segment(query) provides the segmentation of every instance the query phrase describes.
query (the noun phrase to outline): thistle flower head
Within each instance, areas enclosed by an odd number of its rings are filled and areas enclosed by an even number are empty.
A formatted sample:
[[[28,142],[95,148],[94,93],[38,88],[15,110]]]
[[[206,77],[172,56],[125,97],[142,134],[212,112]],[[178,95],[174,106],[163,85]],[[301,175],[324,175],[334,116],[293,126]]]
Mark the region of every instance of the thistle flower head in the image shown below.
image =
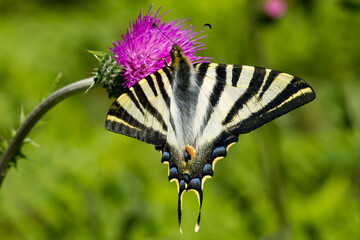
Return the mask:
[[[187,58],[193,63],[204,62],[210,58],[195,56],[195,52],[205,48],[203,43],[198,42],[203,36],[193,39],[197,34],[191,25],[183,28],[187,19],[181,21],[177,20],[172,20],[167,23],[160,20],[167,12],[159,16],[158,15],[160,8],[155,12],[151,10],[152,4],[147,13],[142,17],[142,10],[137,19],[131,24],[125,36],[123,34],[121,40],[117,40],[117,42],[113,42],[114,47],[110,49],[113,56],[122,69],[121,74],[125,80],[123,84],[126,87],[130,87],[141,79],[165,66],[165,60],[170,63],[170,57],[169,53],[174,43],[179,45]],[[157,28],[154,29],[153,24],[156,24]]]

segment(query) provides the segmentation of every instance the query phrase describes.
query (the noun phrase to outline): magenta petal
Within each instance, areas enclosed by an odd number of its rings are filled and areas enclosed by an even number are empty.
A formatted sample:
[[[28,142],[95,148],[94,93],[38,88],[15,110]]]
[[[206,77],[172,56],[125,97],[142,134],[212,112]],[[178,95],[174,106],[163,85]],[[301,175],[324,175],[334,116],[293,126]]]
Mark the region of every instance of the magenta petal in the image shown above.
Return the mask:
[[[181,29],[189,18],[185,19],[181,21],[177,20],[172,20],[167,23],[160,20],[168,11],[158,16],[160,8],[156,11],[151,11],[152,3],[147,13],[142,17],[142,10],[138,17],[130,26],[125,35],[121,35],[122,38],[113,43],[113,48],[110,48],[111,53],[118,63],[122,68],[122,75],[125,80],[123,86],[130,87],[141,79],[165,66],[164,59],[170,63],[170,57],[169,53],[174,42],[178,44],[182,49],[186,57],[193,63],[206,62],[211,58],[195,56],[196,51],[203,49],[205,45],[197,41],[206,36],[197,37],[196,39],[191,39],[198,33],[194,32],[195,27],[190,26]],[[152,28],[154,22],[160,30]]]

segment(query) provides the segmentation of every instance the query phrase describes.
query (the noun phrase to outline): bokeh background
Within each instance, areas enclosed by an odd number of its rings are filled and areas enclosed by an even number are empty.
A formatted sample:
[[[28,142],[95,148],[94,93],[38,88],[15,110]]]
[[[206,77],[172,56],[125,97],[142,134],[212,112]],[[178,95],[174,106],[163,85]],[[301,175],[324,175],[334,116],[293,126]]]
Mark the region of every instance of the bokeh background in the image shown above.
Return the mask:
[[[264,10],[264,0],[238,0],[204,1],[183,0],[179,1],[155,1],[154,10],[162,6],[161,14],[170,9],[163,20],[192,18],[186,23],[199,26],[210,22],[214,28],[205,32],[209,36],[203,40],[208,48],[199,54],[212,57],[214,62],[244,64],[268,67],[297,75],[310,83],[317,93],[315,101],[282,117],[251,133],[240,136],[238,143],[230,149],[228,156],[217,164],[214,178],[206,181],[200,233],[195,234],[193,230],[198,212],[196,194],[190,193],[184,194],[183,217],[183,232],[181,236],[177,224],[177,192],[175,184],[167,182],[167,167],[160,164],[160,155],[152,146],[130,138],[109,132],[104,129],[104,120],[111,102],[104,89],[97,89],[67,99],[49,112],[29,136],[40,146],[27,144],[22,149],[27,158],[9,171],[0,192],[0,239],[252,239],[360,239],[360,52],[360,2],[356,0],[288,0],[285,12],[274,20]],[[8,130],[18,126],[21,109],[27,114],[45,97],[57,88],[89,76],[99,62],[85,50],[107,50],[137,16],[142,8],[147,11],[152,1],[90,0],[0,0],[0,123],[1,135],[7,135]],[[60,72],[64,73],[59,81],[54,80]]]

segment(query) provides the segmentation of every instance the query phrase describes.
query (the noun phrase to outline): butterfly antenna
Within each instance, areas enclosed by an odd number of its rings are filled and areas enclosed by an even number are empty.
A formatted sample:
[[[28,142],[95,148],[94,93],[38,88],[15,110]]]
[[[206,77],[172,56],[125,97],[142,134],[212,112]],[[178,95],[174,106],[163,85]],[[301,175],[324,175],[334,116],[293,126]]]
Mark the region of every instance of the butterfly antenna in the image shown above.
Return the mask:
[[[161,33],[170,41],[174,44],[175,44],[174,41],[167,36],[155,23],[152,23],[152,27],[155,29],[156,29]]]
[[[205,24],[201,27],[201,28],[194,36],[198,35],[203,29],[205,27],[209,27],[209,29],[213,29],[212,28],[211,24],[207,23]]]
[[[155,23],[152,23],[152,27],[155,29],[156,29],[161,33],[171,42],[172,42],[173,46],[175,44],[173,40],[171,39],[161,30],[160,29]],[[166,60],[167,59],[165,58],[170,56],[170,54],[162,58],[158,59],[154,59],[152,60],[156,60],[158,61],[164,59],[165,65],[167,66],[168,64]]]
[[[204,24],[198,32],[197,32],[185,42],[183,44],[181,47],[183,46],[189,41],[194,38],[199,34],[201,33],[204,28],[205,27],[209,27],[211,30],[212,28],[211,24],[207,23],[205,24]]]

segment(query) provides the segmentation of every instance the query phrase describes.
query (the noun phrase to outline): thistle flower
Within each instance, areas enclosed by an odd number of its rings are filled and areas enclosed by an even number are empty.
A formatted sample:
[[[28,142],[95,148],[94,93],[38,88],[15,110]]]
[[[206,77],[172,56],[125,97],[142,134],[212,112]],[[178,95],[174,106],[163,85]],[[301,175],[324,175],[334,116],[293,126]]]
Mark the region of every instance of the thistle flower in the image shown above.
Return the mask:
[[[123,86],[130,87],[141,79],[165,66],[164,58],[168,64],[170,61],[170,57],[169,53],[172,47],[173,42],[180,45],[186,57],[193,63],[205,62],[209,58],[196,56],[194,55],[196,51],[204,49],[204,44],[197,41],[205,36],[192,39],[197,34],[191,25],[184,28],[185,23],[189,18],[181,21],[177,20],[172,20],[167,23],[160,20],[168,11],[158,17],[159,8],[156,12],[151,11],[152,4],[144,17],[141,11],[137,19],[131,24],[125,36],[123,34],[121,40],[117,40],[117,42],[113,42],[114,47],[110,49],[113,56],[122,69],[120,75],[124,77],[124,81]],[[158,29],[154,29],[153,24],[156,24]]]

